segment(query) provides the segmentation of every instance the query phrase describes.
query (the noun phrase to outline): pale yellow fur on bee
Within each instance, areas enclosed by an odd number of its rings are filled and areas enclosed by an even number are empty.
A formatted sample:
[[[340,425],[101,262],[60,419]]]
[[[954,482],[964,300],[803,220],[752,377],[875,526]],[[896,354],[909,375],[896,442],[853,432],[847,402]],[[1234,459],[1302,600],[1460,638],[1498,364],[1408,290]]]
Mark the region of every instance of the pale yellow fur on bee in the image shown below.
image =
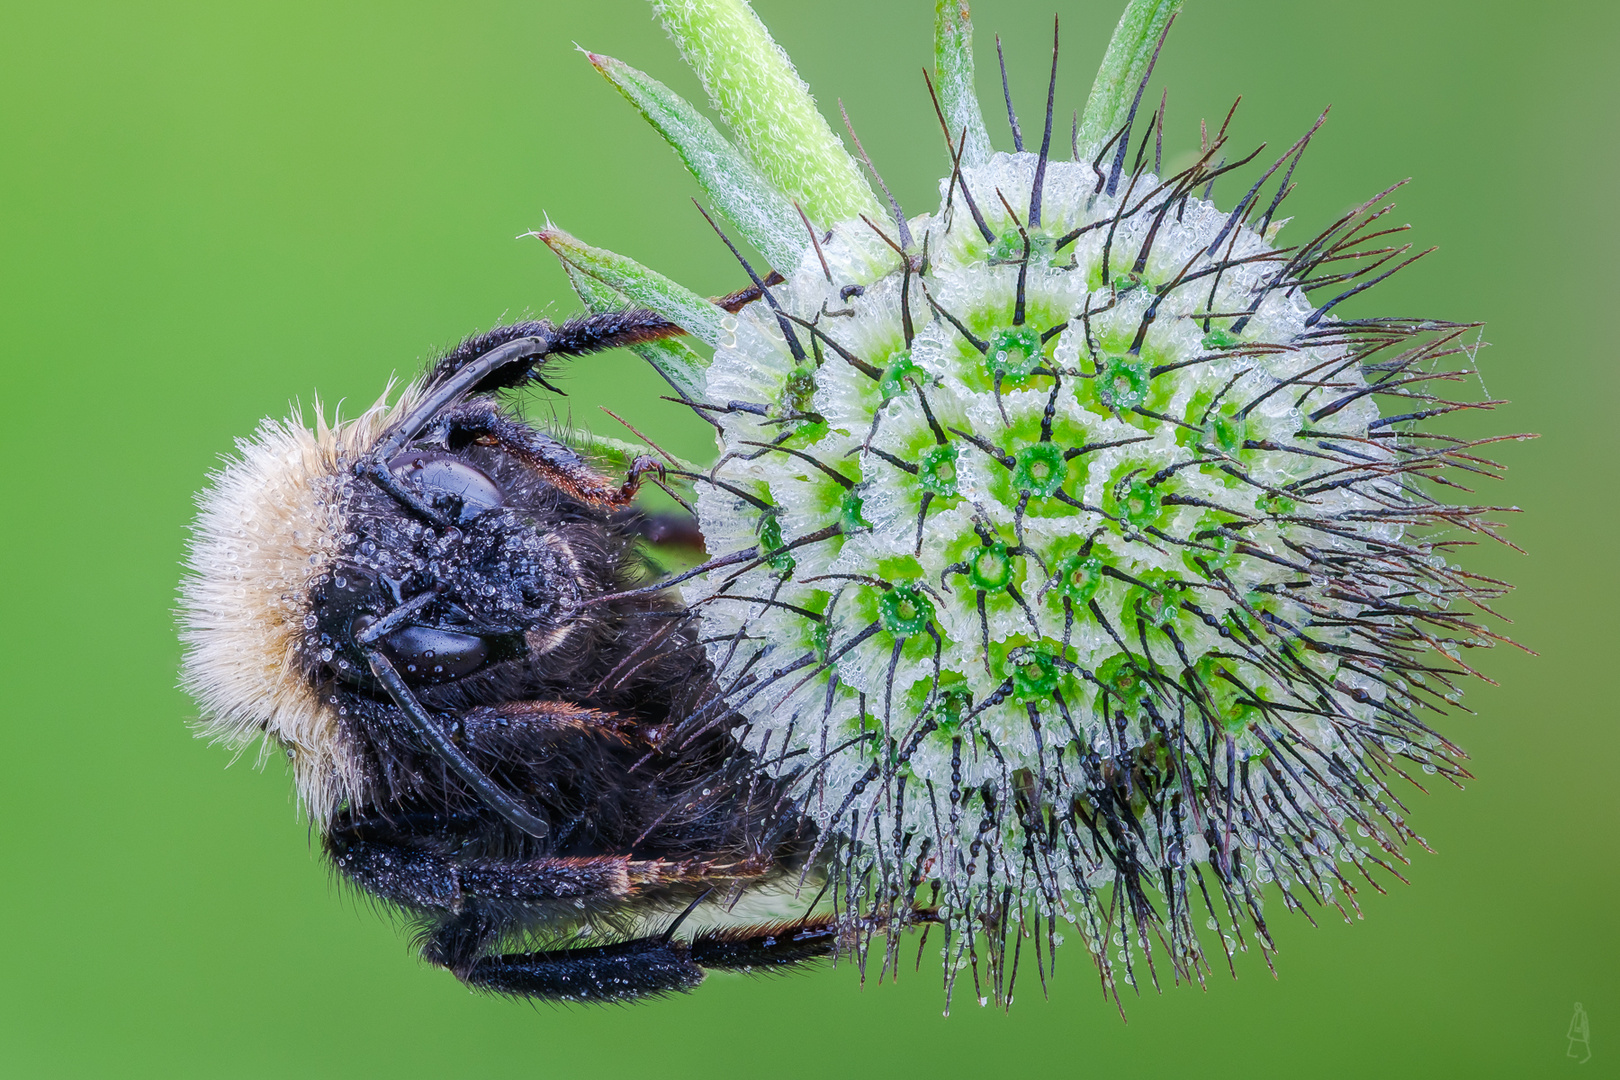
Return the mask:
[[[392,408],[385,395],[355,420],[327,423],[317,401],[314,430],[305,427],[299,410],[284,420],[265,419],[251,438],[237,440],[236,451],[199,495],[178,612],[184,649],[180,684],[200,705],[199,735],[241,750],[262,736],[261,763],[275,745],[287,750],[302,806],[323,826],[339,806],[364,794],[355,758],[343,748],[336,710],[307,682],[299,652],[306,630],[311,585],[327,568],[341,542],[352,464],[372,446],[392,415],[414,397],[412,386]]]

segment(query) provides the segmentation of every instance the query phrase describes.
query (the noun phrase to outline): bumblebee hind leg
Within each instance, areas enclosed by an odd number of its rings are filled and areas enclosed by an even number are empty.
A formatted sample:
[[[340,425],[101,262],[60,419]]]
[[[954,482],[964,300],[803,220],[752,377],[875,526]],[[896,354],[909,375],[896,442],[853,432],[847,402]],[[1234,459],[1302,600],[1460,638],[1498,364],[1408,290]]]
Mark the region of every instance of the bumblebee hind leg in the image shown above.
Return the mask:
[[[423,847],[399,834],[412,827],[447,842],[456,830],[452,822],[430,814],[397,821],[365,817],[336,826],[326,837],[326,852],[340,872],[372,894],[434,919],[422,943],[422,956],[473,987],[504,994],[554,1001],[624,1001],[691,989],[703,980],[705,969],[752,970],[779,968],[833,954],[839,940],[827,918],[783,926],[701,933],[688,943],[666,933],[623,941],[525,953],[491,954],[504,935],[534,924],[535,919],[572,921],[589,914],[613,909],[644,893],[697,892],[757,879],[770,869],[765,857],[738,859],[635,860],[626,856],[546,857],[517,860],[456,858]]]
[[[489,938],[466,932],[480,916],[466,911],[437,930],[424,949],[424,957],[450,969],[469,986],[504,994],[560,1002],[620,1002],[694,989],[710,970],[759,971],[781,969],[830,956],[837,951],[839,935],[829,916],[789,925],[705,933],[688,942],[667,934],[596,946],[500,955],[478,955]]]
[[[831,956],[839,951],[841,933],[831,916],[816,916],[793,923],[713,931],[699,935],[691,942],[691,957],[701,966],[709,969],[750,971],[783,968]]]
[[[645,938],[605,945],[501,955],[475,955],[455,951],[463,943],[458,924],[443,925],[424,950],[425,959],[448,968],[469,986],[502,994],[559,1002],[595,1002],[624,1001],[693,989],[704,979],[703,969],[691,960],[686,943],[672,939]]]

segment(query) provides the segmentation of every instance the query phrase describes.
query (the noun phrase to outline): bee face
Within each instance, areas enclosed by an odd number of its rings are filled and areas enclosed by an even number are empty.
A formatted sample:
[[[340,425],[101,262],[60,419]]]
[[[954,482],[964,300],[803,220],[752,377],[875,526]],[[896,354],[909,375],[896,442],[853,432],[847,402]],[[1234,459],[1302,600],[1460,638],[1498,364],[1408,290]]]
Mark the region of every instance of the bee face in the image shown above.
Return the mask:
[[[466,679],[492,664],[522,658],[526,653],[524,636],[517,632],[501,632],[477,624],[455,596],[441,594],[436,587],[417,580],[388,577],[357,561],[345,561],[317,583],[311,599],[315,649],[322,668],[314,677],[321,682],[324,675],[367,690],[376,689],[362,645],[369,632],[391,613],[413,603],[413,618],[378,636],[375,644],[409,685],[430,686]]]
[[[314,682],[332,679],[357,688],[377,689],[365,649],[374,645],[411,687],[430,687],[462,682],[503,665],[523,666],[543,653],[531,644],[557,641],[581,617],[578,601],[596,585],[563,534],[583,527],[558,520],[557,495],[523,476],[521,466],[484,447],[461,450],[417,450],[396,456],[388,465],[393,478],[443,517],[442,527],[420,521],[382,491],[355,490],[339,557],[311,587],[304,651]]]

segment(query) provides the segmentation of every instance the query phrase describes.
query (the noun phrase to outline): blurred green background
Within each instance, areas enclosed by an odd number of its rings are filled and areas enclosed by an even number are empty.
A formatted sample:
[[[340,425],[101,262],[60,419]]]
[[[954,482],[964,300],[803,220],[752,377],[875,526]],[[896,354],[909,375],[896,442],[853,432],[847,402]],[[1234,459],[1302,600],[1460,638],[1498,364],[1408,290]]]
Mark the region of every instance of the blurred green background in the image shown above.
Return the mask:
[[[1615,290],[1620,287],[1616,128],[1620,8],[1601,0],[1542,5],[1451,0],[1189,0],[1159,66],[1171,89],[1167,147],[1184,148],[1242,92],[1236,140],[1286,146],[1330,102],[1336,109],[1301,166],[1289,238],[1408,174],[1397,215],[1442,251],[1366,296],[1353,311],[1488,320],[1485,386],[1515,404],[1466,430],[1541,431],[1540,442],[1502,447],[1511,477],[1487,496],[1525,508],[1510,533],[1530,554],[1481,549],[1472,566],[1522,586],[1503,606],[1539,659],[1501,648],[1479,660],[1501,688],[1480,685],[1445,730],[1473,753],[1471,790],[1415,796],[1414,816],[1434,849],[1356,925],[1278,915],[1278,980],[1250,953],[1238,975],[1127,1002],[1128,1025],[1101,998],[1085,955],[1068,954],[1047,1001],[1031,977],[1010,1016],[960,999],[947,1020],[933,974],[860,988],[849,965],[771,982],[716,975],[696,995],[629,1008],[552,1009],[475,996],[417,960],[395,927],[332,885],[278,765],[261,773],[190,737],[171,613],[192,492],[232,440],[297,397],[358,405],[458,336],[503,319],[573,310],[562,274],[526,230],[551,217],[581,237],[634,255],[709,294],[737,288],[742,278],[686,199],[695,190],[674,157],[572,49],[573,41],[623,58],[702,99],[642,0],[479,0],[457,4],[68,2],[8,5],[0,22],[0,313],[4,731],[0,785],[0,1074],[19,1076],[701,1075],[724,1074],[1259,1076],[1615,1074],[1620,1057],[1616,666]],[[757,8],[831,111],[842,96],[880,167],[912,212],[931,206],[945,158],[918,71],[929,59],[929,0],[758,0]],[[1064,17],[1063,115],[1081,102],[1122,0],[979,0],[980,88],[994,99],[993,30],[1003,33],[1028,131],[1039,108],[1053,7]],[[701,457],[707,438],[627,354],[576,363],[563,405],[580,425],[611,433],[605,402],[673,450]],[[1565,1033],[1577,1000],[1591,1017],[1591,1062],[1567,1059]]]

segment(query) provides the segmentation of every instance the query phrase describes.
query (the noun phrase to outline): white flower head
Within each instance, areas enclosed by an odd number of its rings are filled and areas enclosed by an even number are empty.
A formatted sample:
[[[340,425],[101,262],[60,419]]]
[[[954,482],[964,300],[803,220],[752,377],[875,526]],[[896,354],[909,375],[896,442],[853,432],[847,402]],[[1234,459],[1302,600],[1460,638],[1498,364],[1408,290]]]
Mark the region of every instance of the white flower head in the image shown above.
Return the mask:
[[[758,23],[738,0],[659,9],[748,154],[658,83],[614,60],[591,58],[682,153],[719,211],[781,274],[736,313],[720,313],[628,260],[546,233],[592,300],[654,306],[714,347],[712,363],[648,354],[717,428],[722,454],[697,485],[696,508],[715,568],[682,584],[748,748],[773,772],[791,775],[855,906],[887,928],[926,912],[947,924],[947,970],[968,964],[976,934],[1055,936],[1065,922],[1087,942],[1107,985],[1128,980],[1159,941],[1178,977],[1207,968],[1198,933],[1208,915],[1231,951],[1246,938],[1235,911],[1269,949],[1258,885],[1276,881],[1287,906],[1354,903],[1355,885],[1415,838],[1391,784],[1413,769],[1461,778],[1460,752],[1424,719],[1457,698],[1458,648],[1492,643],[1473,613],[1503,589],[1452,564],[1460,538],[1491,533],[1486,508],[1444,502],[1449,470],[1492,471],[1467,443],[1420,429],[1424,416],[1463,407],[1436,394],[1473,328],[1436,320],[1340,319],[1336,308],[1407,257],[1375,235],[1385,204],[1376,199],[1293,247],[1276,243],[1277,212],[1310,134],[1273,161],[1233,207],[1211,202],[1210,187],[1243,156],[1221,131],[1182,172],[1165,174],[1140,94],[1177,3],[1131,2],[1064,160],[1055,160],[1049,118],[1039,148],[991,152],[974,98],[966,4],[939,4],[936,85],[953,164],[931,213],[908,219],[825,165],[837,143],[808,102],[785,91],[779,51],[757,60],[765,83],[738,74]],[[802,170],[754,133],[767,103],[806,147]],[[1006,994],[1002,959],[988,960],[990,985]]]

